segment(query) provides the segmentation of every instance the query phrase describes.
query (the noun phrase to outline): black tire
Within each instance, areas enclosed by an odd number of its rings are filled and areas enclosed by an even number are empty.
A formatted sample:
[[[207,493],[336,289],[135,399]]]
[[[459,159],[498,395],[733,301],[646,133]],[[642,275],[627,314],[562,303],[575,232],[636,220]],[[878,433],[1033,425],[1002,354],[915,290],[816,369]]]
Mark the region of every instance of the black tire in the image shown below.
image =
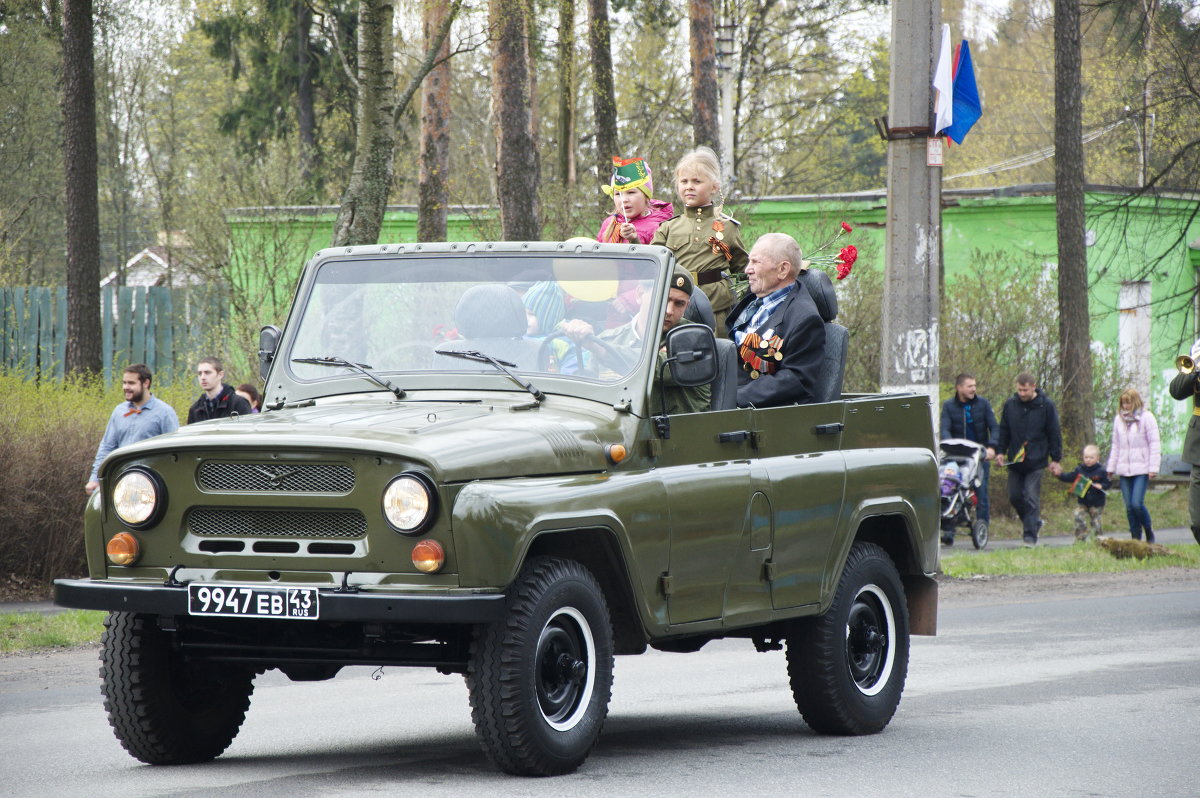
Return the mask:
[[[989,537],[989,527],[988,522],[982,519],[976,519],[971,528],[971,536],[974,547],[978,550],[986,547]]]
[[[102,639],[100,676],[109,722],[122,745],[134,758],[151,765],[188,764],[212,760],[223,752],[235,738],[244,719],[253,689],[254,671],[248,667],[216,662],[190,663],[172,649],[169,635],[159,628],[153,617],[116,612],[108,614]]]
[[[507,618],[475,629],[466,677],[475,728],[485,752],[498,767],[511,774],[546,776],[573,772],[583,763],[599,737],[607,713],[613,677],[613,646],[610,618],[602,592],[592,573],[575,561],[540,556],[529,561],[509,590]]]
[[[793,697],[804,720],[815,731],[826,734],[857,735],[875,733],[886,727],[898,707],[906,677],[909,652],[909,623],[904,591],[894,564],[881,547],[870,543],[856,543],[851,549],[831,606],[825,614],[805,621],[787,641],[788,670]]]

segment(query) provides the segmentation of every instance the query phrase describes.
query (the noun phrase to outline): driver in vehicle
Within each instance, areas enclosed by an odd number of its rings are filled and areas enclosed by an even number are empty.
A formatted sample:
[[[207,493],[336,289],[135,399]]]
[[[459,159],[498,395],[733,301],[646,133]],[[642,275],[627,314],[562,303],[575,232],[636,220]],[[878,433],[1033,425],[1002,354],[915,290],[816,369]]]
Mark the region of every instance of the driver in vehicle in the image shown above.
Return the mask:
[[[594,337],[594,329],[590,323],[579,319],[565,321],[561,330],[570,338],[580,342],[599,357],[603,357],[604,353],[591,338],[595,338],[624,352],[632,352],[635,358],[640,351],[642,341],[646,335],[651,304],[649,295],[651,288],[647,282],[639,282],[636,288],[636,297],[639,308],[637,315],[625,325],[602,332]],[[674,383],[668,370],[662,368],[666,358],[665,346],[659,348],[653,386],[654,408],[658,408],[660,390],[665,389],[666,413],[671,415],[704,411],[710,408],[711,386],[682,387]],[[694,285],[692,275],[685,269],[677,265],[672,275],[661,332],[664,336],[670,329],[679,325],[688,306]]]

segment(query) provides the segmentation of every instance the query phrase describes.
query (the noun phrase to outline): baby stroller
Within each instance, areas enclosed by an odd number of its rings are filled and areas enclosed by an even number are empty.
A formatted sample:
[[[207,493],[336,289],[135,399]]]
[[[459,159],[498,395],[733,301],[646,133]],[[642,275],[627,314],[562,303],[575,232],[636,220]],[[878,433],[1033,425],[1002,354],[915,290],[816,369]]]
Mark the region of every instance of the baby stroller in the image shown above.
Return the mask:
[[[986,449],[981,445],[970,440],[953,438],[940,441],[939,475],[941,494],[941,518],[940,522],[942,541],[948,545],[952,545],[957,529],[964,528],[968,529],[975,549],[983,549],[988,540],[988,522],[977,517],[978,492],[981,488],[983,463],[986,457]]]

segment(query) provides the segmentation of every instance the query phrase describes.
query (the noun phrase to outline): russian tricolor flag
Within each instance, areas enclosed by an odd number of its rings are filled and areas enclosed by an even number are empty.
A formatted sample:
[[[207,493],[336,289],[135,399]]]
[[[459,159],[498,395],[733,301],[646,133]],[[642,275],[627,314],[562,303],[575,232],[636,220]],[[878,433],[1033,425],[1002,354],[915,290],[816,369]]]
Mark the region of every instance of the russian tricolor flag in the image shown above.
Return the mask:
[[[943,25],[942,48],[933,84],[937,94],[935,104],[935,133],[944,133],[956,143],[960,144],[982,113],[968,41],[964,40],[955,49],[952,60],[948,58],[949,26]]]

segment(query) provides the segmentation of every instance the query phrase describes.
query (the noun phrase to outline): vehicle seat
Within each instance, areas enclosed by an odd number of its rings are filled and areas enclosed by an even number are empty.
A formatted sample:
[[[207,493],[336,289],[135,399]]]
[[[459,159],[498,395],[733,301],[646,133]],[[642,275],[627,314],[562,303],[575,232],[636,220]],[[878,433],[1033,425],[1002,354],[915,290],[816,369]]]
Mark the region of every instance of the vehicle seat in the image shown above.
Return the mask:
[[[825,325],[825,350],[820,369],[814,388],[814,403],[822,403],[840,399],[848,351],[849,334],[847,328],[834,322],[838,311],[837,299],[831,279],[824,270],[811,268],[799,276],[799,280],[809,292]]]
[[[516,363],[519,368],[529,370],[536,368],[537,342],[524,338],[528,325],[525,307],[519,294],[509,286],[496,284],[475,285],[464,292],[455,306],[454,321],[458,334],[464,339],[446,343],[446,348],[461,350],[476,349],[498,359]]]
[[[710,301],[698,285],[692,291],[690,302],[683,315],[684,320],[705,325],[715,332],[716,328],[715,316]]]
[[[738,367],[737,348],[733,341],[726,339],[716,338],[716,361],[717,365],[716,376],[711,384],[711,391],[710,410],[723,410],[734,409],[736,405],[737,371]]]

